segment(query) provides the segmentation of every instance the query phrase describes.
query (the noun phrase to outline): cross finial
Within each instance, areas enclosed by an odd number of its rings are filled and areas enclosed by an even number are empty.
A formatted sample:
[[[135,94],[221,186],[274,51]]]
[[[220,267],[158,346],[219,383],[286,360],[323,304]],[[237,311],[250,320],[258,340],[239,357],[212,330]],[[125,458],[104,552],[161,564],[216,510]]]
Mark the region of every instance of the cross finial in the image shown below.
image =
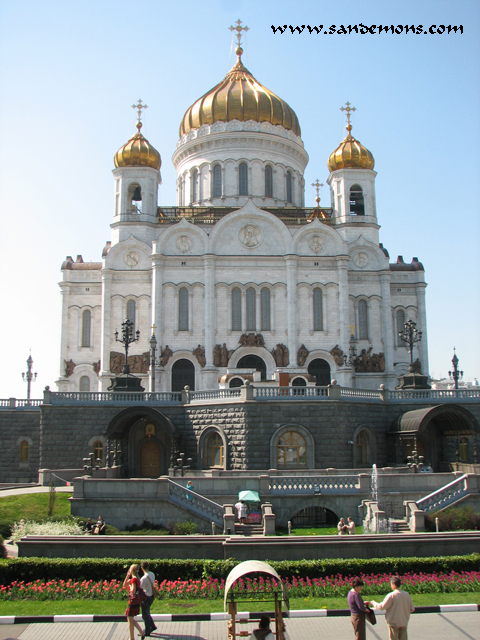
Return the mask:
[[[229,28],[230,31],[236,31],[237,45],[236,53],[240,60],[243,50],[241,47],[241,35],[242,31],[246,32],[249,30],[248,26],[242,26],[242,20],[238,19],[235,24],[236,26],[231,25]]]
[[[148,105],[144,104],[140,98],[137,103],[137,104],[132,105],[132,108],[137,110],[137,123],[136,125],[139,132],[142,126],[141,120],[142,118],[142,110],[148,109]]]
[[[351,336],[353,337],[354,335],[355,325],[352,323],[349,328],[350,328]]]
[[[319,207],[320,201],[320,195],[319,197],[320,188],[324,186],[324,184],[319,182],[318,177],[315,181],[315,182],[310,185],[316,189],[316,199],[317,207]]]
[[[342,106],[340,109],[341,111],[346,112],[347,118],[347,124],[346,128],[349,133],[351,132],[352,126],[350,120],[351,116],[351,112],[357,111],[356,110],[356,108],[351,106],[351,103],[347,101],[345,107]]]

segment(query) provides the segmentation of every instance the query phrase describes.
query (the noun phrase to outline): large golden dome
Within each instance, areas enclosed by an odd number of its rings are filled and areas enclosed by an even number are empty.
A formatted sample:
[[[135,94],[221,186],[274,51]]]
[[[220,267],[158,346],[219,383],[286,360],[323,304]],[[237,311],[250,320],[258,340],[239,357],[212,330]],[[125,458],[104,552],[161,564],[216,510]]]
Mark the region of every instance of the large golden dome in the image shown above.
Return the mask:
[[[114,161],[115,167],[126,167],[137,166],[150,167],[154,169],[159,170],[161,166],[161,158],[159,153],[140,132],[142,124],[139,120],[136,125],[137,129],[137,133],[124,145],[118,150],[114,157]]]
[[[219,121],[224,122],[235,120],[244,122],[250,120],[258,122],[268,122],[274,125],[280,125],[300,136],[301,132],[299,122],[295,113],[286,102],[257,82],[250,72],[245,68],[241,60],[242,48],[237,48],[238,61],[222,81],[196,101],[186,112],[180,126],[180,136],[205,124],[212,124]]]
[[[348,122],[347,128],[348,134],[335,151],[330,156],[328,162],[328,168],[331,173],[343,168],[364,169],[373,170],[375,163],[372,153],[351,135],[352,126]]]

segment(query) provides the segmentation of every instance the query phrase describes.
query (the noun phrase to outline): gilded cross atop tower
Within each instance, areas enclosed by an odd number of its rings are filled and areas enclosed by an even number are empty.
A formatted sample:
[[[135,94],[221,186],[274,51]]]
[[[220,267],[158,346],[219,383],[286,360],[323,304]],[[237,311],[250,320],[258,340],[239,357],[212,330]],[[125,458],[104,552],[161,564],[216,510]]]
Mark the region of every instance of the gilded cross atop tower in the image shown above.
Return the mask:
[[[342,106],[340,109],[341,111],[346,112],[347,118],[347,124],[346,128],[349,133],[352,129],[352,126],[350,121],[351,117],[351,112],[357,111],[356,110],[356,108],[351,106],[351,103],[347,101],[345,107]]]
[[[231,32],[236,31],[237,45],[236,54],[240,57],[244,51],[241,47],[241,43],[242,31],[246,32],[249,30],[248,26],[242,26],[242,22],[239,18],[235,24],[237,26],[230,26],[229,29]]]
[[[323,183],[319,183],[319,180],[317,179],[316,178],[315,182],[310,185],[316,189],[316,199],[317,207],[319,207],[320,201],[320,195],[319,197],[320,188],[324,186],[324,184]]]
[[[137,110],[137,123],[136,125],[139,131],[142,126],[141,120],[142,118],[142,110],[148,109],[148,105],[144,104],[140,98],[137,103],[137,104],[132,105],[132,108]]]

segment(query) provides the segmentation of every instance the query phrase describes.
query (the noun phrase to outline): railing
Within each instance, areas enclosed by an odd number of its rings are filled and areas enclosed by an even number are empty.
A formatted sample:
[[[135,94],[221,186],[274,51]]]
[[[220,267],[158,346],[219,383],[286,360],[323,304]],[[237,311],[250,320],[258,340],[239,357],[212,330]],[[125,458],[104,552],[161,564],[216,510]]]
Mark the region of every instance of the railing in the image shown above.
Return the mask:
[[[389,391],[390,401],[397,400],[419,400],[423,401],[434,400],[445,400],[471,398],[480,398],[480,388],[471,388],[467,389],[460,389],[438,390],[433,389],[419,390],[395,390]]]
[[[417,507],[427,513],[443,509],[447,507],[466,495],[468,494],[467,481],[467,476],[464,475],[436,491],[417,501]]]
[[[262,387],[258,386],[254,386],[253,389],[254,399],[258,401],[263,401],[273,399],[279,400],[304,399],[328,399],[328,387],[280,387],[266,386]]]
[[[186,488],[170,479],[168,479],[169,493],[169,500],[175,504],[179,505],[198,516],[215,523],[223,528],[223,508],[222,506],[195,492]]]
[[[88,403],[111,404],[141,404],[145,403],[156,404],[180,404],[182,399],[181,392],[130,393],[114,392],[51,392],[51,404],[57,405],[62,404]]]
[[[358,476],[319,476],[317,477],[270,477],[269,486],[270,493],[273,495],[301,495],[338,494],[355,493],[359,492],[358,480]]]
[[[342,399],[349,400],[381,400],[381,391],[379,390],[357,389],[344,387],[340,387],[340,395]]]
[[[43,401],[40,399],[29,399],[31,400],[23,399],[10,398],[8,399],[0,399],[0,408],[13,409],[23,409],[27,408],[37,407],[41,406]]]
[[[196,391],[189,391],[190,398],[190,402],[194,402],[216,400],[224,400],[239,399],[241,396],[241,391],[240,386],[236,388],[231,388],[214,390]]]

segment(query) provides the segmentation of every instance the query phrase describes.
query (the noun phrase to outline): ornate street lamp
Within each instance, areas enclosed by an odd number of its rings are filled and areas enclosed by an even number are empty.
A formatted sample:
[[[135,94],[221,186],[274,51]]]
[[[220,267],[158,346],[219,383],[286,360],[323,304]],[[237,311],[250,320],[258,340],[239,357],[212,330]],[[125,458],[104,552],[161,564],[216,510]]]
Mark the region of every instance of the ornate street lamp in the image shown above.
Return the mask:
[[[414,449],[411,455],[406,457],[408,461],[407,466],[412,469],[415,474],[424,466],[424,456],[419,456],[417,446],[417,440],[414,436]]]
[[[421,373],[421,364],[418,358],[414,364],[413,357],[413,349],[415,344],[420,342],[422,338],[422,332],[418,330],[415,322],[410,319],[404,323],[404,329],[398,332],[399,339],[404,342],[410,354],[410,361],[408,373],[399,377],[399,385],[395,388],[400,389],[430,389],[428,382],[428,376]]]
[[[27,372],[22,372],[22,378],[27,384],[27,400],[30,400],[31,394],[31,383],[35,381],[37,377],[37,373],[32,373],[33,360],[31,354],[30,354],[27,360]]]
[[[158,343],[155,334],[155,330],[156,326],[152,324],[152,335],[150,341],[150,390],[152,393],[155,392],[155,368],[161,364],[160,359],[157,360],[156,355],[157,347]]]
[[[122,374],[130,374],[130,371],[128,363],[128,353],[129,345],[134,342],[139,340],[140,335],[140,331],[138,330],[134,333],[134,323],[127,318],[122,324],[122,336],[119,340],[118,335],[119,335],[117,329],[114,334],[116,340],[124,345],[125,353],[125,363],[123,367]]]
[[[421,341],[422,337],[422,332],[416,329],[416,323],[410,319],[404,323],[404,329],[398,332],[399,338],[407,345],[410,356],[410,362],[409,371],[413,373],[414,372],[413,355],[413,348],[415,344]]]
[[[190,470],[191,466],[192,458],[185,458],[186,454],[184,453],[180,453],[178,458],[177,461],[177,465],[174,465],[173,469],[174,471],[174,476],[176,476],[176,472],[178,468],[179,469],[181,473],[181,477],[183,477],[185,472],[189,470]]]
[[[454,346],[454,354],[452,360],[453,367],[453,371],[448,372],[450,379],[454,381],[454,388],[458,390],[458,383],[459,379],[463,378],[464,372],[459,370],[458,367],[459,360],[456,355],[456,351]]]

